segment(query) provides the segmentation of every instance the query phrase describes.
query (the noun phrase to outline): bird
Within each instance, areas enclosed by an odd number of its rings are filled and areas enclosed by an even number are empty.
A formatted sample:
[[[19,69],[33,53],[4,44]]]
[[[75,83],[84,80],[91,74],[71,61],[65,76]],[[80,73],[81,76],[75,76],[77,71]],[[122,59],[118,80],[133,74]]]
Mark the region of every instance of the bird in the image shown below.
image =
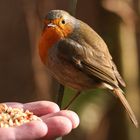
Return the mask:
[[[124,93],[120,87],[120,86],[125,87],[126,85],[123,79],[119,73],[111,55],[105,42],[89,25],[71,15],[67,12],[63,10],[50,10],[44,19],[44,27],[41,34],[39,41],[39,55],[42,62],[46,67],[50,74],[61,84],[65,86],[76,90],[77,92],[76,96],[72,99],[69,105],[79,96],[81,92],[86,90],[98,88],[107,89],[111,90],[114,95],[117,96],[125,108],[131,120],[137,128],[138,126],[138,122],[133,111],[132,110],[124,95]]]

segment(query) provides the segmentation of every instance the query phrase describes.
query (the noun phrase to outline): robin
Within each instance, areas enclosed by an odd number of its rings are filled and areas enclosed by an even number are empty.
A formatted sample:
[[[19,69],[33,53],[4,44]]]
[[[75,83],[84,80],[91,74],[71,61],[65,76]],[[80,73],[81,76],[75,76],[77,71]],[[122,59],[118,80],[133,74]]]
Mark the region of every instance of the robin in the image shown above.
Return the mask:
[[[111,90],[120,100],[124,106],[129,116],[136,127],[138,127],[138,123],[136,118],[131,108],[123,94],[123,92],[119,86],[119,84],[125,87],[125,83],[119,73],[113,61],[106,44],[100,36],[88,25],[82,21],[77,19],[69,14],[68,12],[61,10],[51,10],[45,18],[44,23],[44,28],[40,39],[39,48],[39,54],[42,62],[44,63],[51,74],[58,82],[65,86],[70,87],[78,91],[76,95],[70,103],[79,95],[82,91],[94,88],[105,88]]]

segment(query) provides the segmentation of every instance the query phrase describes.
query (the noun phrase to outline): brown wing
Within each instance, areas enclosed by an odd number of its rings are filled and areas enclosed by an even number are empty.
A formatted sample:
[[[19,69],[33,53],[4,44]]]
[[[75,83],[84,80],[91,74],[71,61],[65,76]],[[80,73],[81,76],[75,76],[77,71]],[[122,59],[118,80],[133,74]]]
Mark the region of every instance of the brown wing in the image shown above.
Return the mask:
[[[99,78],[102,82],[105,82],[113,86],[117,87],[118,85],[118,83],[115,76],[112,65],[111,61],[111,57],[106,58],[106,56],[99,52],[98,54],[94,49],[89,46],[83,46],[78,43],[75,41],[71,39],[62,39],[64,40],[60,40],[57,45],[58,51],[61,55],[62,56],[67,60],[72,62],[75,66],[85,73],[86,73],[91,77],[95,77]]]

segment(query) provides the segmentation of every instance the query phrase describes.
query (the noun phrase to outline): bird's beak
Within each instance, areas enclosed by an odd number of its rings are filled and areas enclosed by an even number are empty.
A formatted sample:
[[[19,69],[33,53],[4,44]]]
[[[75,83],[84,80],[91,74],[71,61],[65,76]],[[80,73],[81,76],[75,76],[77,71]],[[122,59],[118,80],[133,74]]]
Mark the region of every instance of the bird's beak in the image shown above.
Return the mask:
[[[56,25],[52,23],[50,23],[46,26],[49,27],[56,27]]]

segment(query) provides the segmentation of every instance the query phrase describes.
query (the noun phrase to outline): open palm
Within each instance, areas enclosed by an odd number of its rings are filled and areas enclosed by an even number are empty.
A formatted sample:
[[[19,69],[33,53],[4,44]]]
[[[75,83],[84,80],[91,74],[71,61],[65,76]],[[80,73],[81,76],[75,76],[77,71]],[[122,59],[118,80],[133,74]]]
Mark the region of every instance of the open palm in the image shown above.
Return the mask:
[[[55,103],[47,101],[38,101],[36,102],[32,102],[23,104],[15,102],[11,102],[5,103],[9,106],[19,108],[27,109],[32,112],[36,115],[40,117],[43,121],[33,121],[22,125],[17,127],[1,128],[0,129],[0,136],[1,140],[30,140],[39,139],[43,140],[43,139],[47,140],[51,140],[56,138],[60,136],[63,136],[69,133],[70,133],[71,130],[75,128],[79,125],[79,119],[76,113],[72,112],[73,111],[64,110],[60,111],[59,107]]]

